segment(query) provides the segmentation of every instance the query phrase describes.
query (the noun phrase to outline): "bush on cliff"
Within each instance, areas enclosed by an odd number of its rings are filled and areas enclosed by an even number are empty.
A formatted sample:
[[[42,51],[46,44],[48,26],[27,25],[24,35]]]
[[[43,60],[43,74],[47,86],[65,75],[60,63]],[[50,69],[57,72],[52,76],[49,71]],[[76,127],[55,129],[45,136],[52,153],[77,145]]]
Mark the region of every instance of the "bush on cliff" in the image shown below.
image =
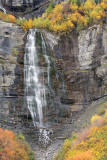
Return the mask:
[[[4,13],[0,11],[0,18],[1,20],[6,22],[15,23],[16,22],[16,18],[12,15],[8,14],[10,15]]]
[[[0,130],[0,159],[3,160],[34,160],[34,156],[33,152],[25,141],[24,138],[24,137],[20,132],[19,135],[16,136],[13,132],[6,129],[4,131],[1,127]]]
[[[89,25],[93,23],[101,24],[105,18],[106,17],[106,13],[105,11],[107,7],[107,2],[106,0],[102,0],[101,3],[96,4],[93,0],[88,0],[84,3],[79,4],[81,3],[78,1],[73,1],[73,0],[70,2],[63,2],[54,6],[50,11],[50,6],[42,16],[36,19],[35,17],[33,21],[34,22],[28,21],[28,24],[26,24],[26,22],[22,24],[22,27],[26,30],[30,28],[29,26],[31,25],[31,28],[45,28],[51,31],[53,31],[57,33],[59,32],[62,33],[69,33],[73,30],[76,29],[77,31],[87,27]],[[22,21],[21,18],[20,20]]]
[[[79,0],[70,0],[72,1],[63,2],[59,4],[55,5],[54,4],[52,0],[51,2],[48,9],[47,8],[45,12],[42,16],[42,17],[27,20],[21,18],[17,19],[16,20],[14,16],[5,14],[1,12],[0,13],[0,19],[5,20],[3,21],[15,23],[21,26],[25,31],[28,29],[35,28],[48,29],[49,31],[53,31],[57,33],[62,33],[64,34],[69,33],[74,29],[78,31],[85,28],[91,24],[95,23],[98,24],[102,24],[106,16],[107,0],[101,0],[101,2],[97,3],[96,4],[94,0],[86,0],[86,1],[81,3],[81,1]]]

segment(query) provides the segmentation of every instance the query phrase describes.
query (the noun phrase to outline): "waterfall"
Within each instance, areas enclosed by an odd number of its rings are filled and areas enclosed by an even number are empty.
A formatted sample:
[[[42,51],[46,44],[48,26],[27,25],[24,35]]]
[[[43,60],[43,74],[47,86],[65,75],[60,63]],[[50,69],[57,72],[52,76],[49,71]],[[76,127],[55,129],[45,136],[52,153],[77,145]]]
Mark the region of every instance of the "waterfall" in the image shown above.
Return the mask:
[[[25,96],[26,102],[32,117],[34,126],[44,127],[43,126],[43,110],[42,110],[46,105],[45,90],[44,79],[41,78],[40,75],[43,74],[43,70],[38,66],[39,61],[37,53],[36,42],[36,37],[35,35],[38,30],[37,29],[33,30],[31,29],[27,37],[27,42],[25,48],[25,52],[24,61],[25,65],[24,70],[24,76],[25,92]],[[38,116],[39,122],[37,119]]]
[[[27,41],[25,46],[24,65],[24,84],[25,106],[29,109],[33,122],[34,127],[37,127],[39,131],[39,135],[38,139],[39,143],[46,146],[47,143],[51,141],[48,135],[52,133],[52,131],[49,127],[54,123],[60,122],[59,121],[60,117],[64,117],[67,116],[67,112],[68,110],[67,106],[62,104],[60,98],[65,95],[64,74],[60,71],[58,71],[55,59],[51,56],[50,48],[49,48],[44,36],[43,35],[38,29],[30,29],[28,34],[27,37]]]
[[[47,52],[46,47],[46,42],[42,34],[41,33],[42,45],[42,51],[44,52],[44,56],[47,64],[47,70],[48,80],[48,84],[49,86],[50,78],[50,63],[49,56],[45,53]]]
[[[6,15],[6,11],[3,7],[1,0],[0,1],[0,10],[4,12]]]

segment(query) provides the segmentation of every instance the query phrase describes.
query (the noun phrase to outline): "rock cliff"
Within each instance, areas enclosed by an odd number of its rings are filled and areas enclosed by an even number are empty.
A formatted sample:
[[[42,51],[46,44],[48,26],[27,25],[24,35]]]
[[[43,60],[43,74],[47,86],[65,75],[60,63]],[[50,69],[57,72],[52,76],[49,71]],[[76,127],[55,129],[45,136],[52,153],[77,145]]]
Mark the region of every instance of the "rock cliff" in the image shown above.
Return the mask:
[[[27,18],[36,17],[42,16],[42,15],[45,11],[49,5],[49,2],[52,0],[16,0],[18,1],[14,0],[2,0],[2,4],[9,10],[13,12],[14,12],[15,15],[19,16],[23,16]],[[61,2],[62,1],[67,1],[65,0],[54,0],[55,5],[56,4]]]
[[[10,11],[15,12],[13,13],[20,16],[22,15],[28,18],[31,17],[37,16],[35,17],[41,16],[44,12],[46,8],[47,8],[50,1],[48,0],[40,0],[42,1],[36,0],[16,0],[18,1],[14,0],[2,0],[2,4]]]
[[[57,36],[53,36],[51,33],[45,32],[45,35],[47,39],[54,51],[54,55],[55,55],[58,68],[63,70],[65,74],[65,79],[66,89],[68,97],[68,101],[72,102],[74,103],[70,106],[72,110],[73,111],[77,111],[82,109],[87,106],[87,105],[93,101],[97,100],[106,95],[107,95],[107,25],[105,24],[101,26],[99,25],[94,25],[85,30],[80,31],[79,34],[78,34],[74,32],[69,36],[63,36],[59,37]],[[61,96],[62,100],[65,98]]]
[[[46,38],[46,39],[50,46],[51,50],[51,56],[56,60],[57,68],[59,72],[63,71],[64,75],[65,86],[67,95],[63,95],[63,94],[60,82],[56,82],[55,70],[51,70],[53,87],[60,92],[59,97],[62,103],[62,104],[66,104],[70,107],[72,111],[79,111],[84,108],[90,103],[103,97],[107,95],[107,24],[101,25],[94,25],[86,29],[79,32],[78,34],[74,31],[71,35],[65,36],[58,36],[43,30],[42,31]],[[31,119],[29,112],[24,104],[23,78],[24,50],[24,45],[26,41],[24,31],[19,27],[13,24],[9,23],[1,22],[0,20],[0,85],[0,117],[1,117],[0,121],[0,125],[5,127],[5,126],[13,129],[15,123],[20,128],[23,124],[23,120],[28,122],[27,115],[30,121]],[[55,120],[55,114],[57,110],[57,105],[54,110],[53,106],[48,106],[46,113],[45,121],[47,121],[47,115],[50,122]],[[41,61],[41,65],[46,66],[44,62]],[[62,112],[63,118],[65,115],[65,109],[63,114]],[[55,100],[57,102],[57,96]]]
[[[24,46],[24,38],[25,34],[23,30],[19,27],[13,24],[0,21],[0,124],[4,126],[7,125],[14,127],[14,124],[19,122],[18,121],[20,120],[19,115],[23,109],[21,107],[23,103],[23,66]]]

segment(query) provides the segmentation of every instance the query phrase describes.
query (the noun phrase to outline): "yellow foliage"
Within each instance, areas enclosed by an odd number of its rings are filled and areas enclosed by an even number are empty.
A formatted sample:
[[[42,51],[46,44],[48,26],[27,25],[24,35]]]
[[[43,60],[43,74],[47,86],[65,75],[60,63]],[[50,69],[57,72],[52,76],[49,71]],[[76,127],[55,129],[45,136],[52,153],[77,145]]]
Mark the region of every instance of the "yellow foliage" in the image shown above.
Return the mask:
[[[102,159],[106,160],[107,156],[107,143],[106,145],[107,137],[107,110],[105,110],[105,114],[102,117],[97,115],[94,115],[91,119],[92,124],[97,120],[103,120],[101,121],[105,122],[100,125],[93,125],[88,128],[84,130],[80,133],[78,133],[78,137],[76,134],[75,138],[75,142],[73,138],[71,139],[67,139],[63,145],[62,149],[54,158],[54,160],[104,160]],[[102,105],[106,106],[107,104],[107,102]],[[73,136],[74,138],[74,133]]]
[[[34,24],[34,21],[31,19],[27,20],[29,21],[26,20],[22,27],[24,27],[22,28],[26,31],[28,29],[29,29],[33,28]]]
[[[97,120],[101,119],[101,116],[100,116],[96,114],[97,115],[94,115],[91,119],[91,124],[94,124]]]
[[[77,11],[79,7],[78,7],[76,3],[74,3],[72,4],[71,2],[70,7],[71,11],[73,12]]]
[[[84,5],[83,8],[84,14],[86,15],[90,15],[90,13],[94,8],[96,6],[96,2],[95,4],[94,0],[87,0]]]
[[[90,16],[94,21],[104,19],[105,15],[105,13],[101,7],[100,5],[97,5],[90,14]]]
[[[78,6],[77,0],[73,0],[71,1],[63,2],[54,6],[53,1],[52,3],[42,16],[36,19],[35,17],[34,20],[30,19],[29,20],[18,18],[20,19],[14,19],[16,18],[12,15],[8,15],[1,12],[0,13],[0,18],[5,21],[15,23],[21,26],[22,26],[25,31],[28,29],[35,28],[45,28],[52,31],[56,32],[65,33],[69,33],[73,30],[76,29],[77,31],[82,29],[86,27],[92,23],[102,23],[106,16],[106,12],[105,11],[107,7],[107,0],[102,0],[101,3],[96,4],[94,1],[95,0],[86,0],[86,2],[80,4],[82,5]]]
[[[95,160],[94,155],[93,157],[93,152],[90,150],[89,150],[85,152],[81,152],[77,154],[73,157],[73,160]]]

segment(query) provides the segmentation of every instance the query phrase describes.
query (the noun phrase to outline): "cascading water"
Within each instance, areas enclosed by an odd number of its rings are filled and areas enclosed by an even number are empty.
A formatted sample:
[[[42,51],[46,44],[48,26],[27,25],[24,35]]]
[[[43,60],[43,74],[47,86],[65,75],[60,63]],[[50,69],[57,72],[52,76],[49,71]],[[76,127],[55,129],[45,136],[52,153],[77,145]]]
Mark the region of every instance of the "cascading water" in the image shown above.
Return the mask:
[[[44,73],[43,69],[39,65],[39,60],[36,42],[36,33],[40,31],[36,30],[38,29],[32,30],[33,29],[29,30],[29,33],[27,37],[27,42],[25,47],[24,66],[24,76],[25,94],[25,102],[31,114],[33,121],[34,126],[39,128],[39,140],[40,144],[42,142],[46,147],[46,145],[50,140],[49,136],[48,138],[49,130],[47,131],[43,122],[43,108],[46,108],[46,98],[45,94],[46,90],[45,84]],[[42,51],[46,60],[48,67],[47,71],[48,75],[48,83],[49,81],[49,73],[50,63],[47,55],[46,54],[46,49],[45,42],[41,33],[42,45]]]
[[[25,104],[29,110],[32,117],[33,123],[33,125],[39,129],[39,136],[38,138],[39,142],[46,145],[50,140],[50,139],[48,135],[53,132],[48,128],[51,126],[52,122],[58,122],[59,118],[59,116],[62,116],[62,114],[65,114],[65,110],[63,105],[62,105],[60,100],[60,96],[58,92],[58,86],[57,89],[54,85],[54,84],[59,83],[60,89],[62,88],[62,92],[64,89],[64,83],[62,79],[63,78],[62,73],[59,75],[59,72],[55,63],[55,60],[51,57],[50,56],[50,50],[46,41],[42,33],[37,29],[31,29],[28,34],[27,37],[27,42],[25,47],[24,64],[24,78],[25,98]],[[56,75],[61,78],[56,80]]]
[[[44,82],[41,82],[40,75],[42,73],[42,69],[40,69],[38,65],[39,61],[37,53],[36,45],[35,44],[36,38],[35,33],[38,31],[36,30],[30,30],[28,35],[27,38],[27,43],[25,47],[25,54],[24,59],[25,65],[24,69],[25,85],[25,93],[27,105],[31,114],[33,121],[34,126],[44,127],[43,126],[43,113],[42,108],[46,106],[45,91],[45,89]],[[39,120],[38,122],[37,120],[37,115]]]
[[[6,11],[3,6],[1,0],[0,1],[0,10],[2,10],[6,15]]]

